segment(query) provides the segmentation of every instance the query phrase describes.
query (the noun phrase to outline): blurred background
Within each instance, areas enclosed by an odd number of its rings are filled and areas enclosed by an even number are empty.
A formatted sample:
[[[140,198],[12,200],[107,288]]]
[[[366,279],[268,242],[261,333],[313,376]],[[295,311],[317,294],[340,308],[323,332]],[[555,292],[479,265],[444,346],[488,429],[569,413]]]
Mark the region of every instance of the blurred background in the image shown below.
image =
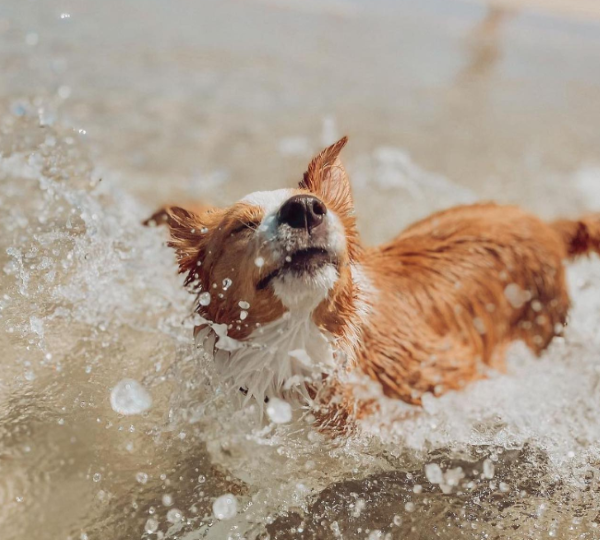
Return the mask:
[[[572,270],[579,330],[553,349],[543,368],[526,356],[514,356],[511,381],[495,379],[429,410],[427,419],[407,426],[399,442],[324,443],[311,433],[250,431],[247,421],[214,397],[215,389],[191,345],[190,298],[183,292],[163,232],[143,230],[138,223],[161,203],[201,200],[228,205],[249,192],[295,185],[313,155],[345,134],[351,139],[343,155],[355,191],[360,229],[368,243],[388,239],[411,221],[450,205],[484,199],[520,204],[546,218],[600,210],[600,3],[595,0],[6,0],[0,1],[0,269],[0,364],[0,539],[70,540],[160,538],[313,538],[317,539],[598,538],[598,480],[589,463],[598,463],[598,327],[600,323],[597,262]],[[154,398],[151,411],[133,419],[119,415],[109,402],[110,388],[128,376],[142,382]],[[238,520],[215,521],[213,501],[226,492],[239,498]],[[447,472],[445,496],[424,474],[424,466],[435,458]]]
[[[173,199],[206,198],[227,204],[257,187],[267,189],[289,185],[299,178],[312,154],[346,133],[351,142],[344,154],[357,189],[366,191],[359,201],[361,215],[395,213],[394,228],[414,218],[410,208],[389,206],[390,197],[404,190],[431,199],[439,197],[444,180],[481,198],[520,203],[544,215],[567,212],[587,198],[586,187],[599,182],[600,120],[600,8],[594,0],[510,0],[485,3],[450,0],[275,0],[129,1],[4,0],[0,6],[1,66],[0,99],[13,110],[25,101],[45,97],[44,121],[55,118],[85,131],[99,162],[119,171],[129,190],[151,205]],[[374,241],[388,234],[386,224],[377,223],[376,230],[366,232]],[[422,171],[428,182],[410,180],[413,167]]]

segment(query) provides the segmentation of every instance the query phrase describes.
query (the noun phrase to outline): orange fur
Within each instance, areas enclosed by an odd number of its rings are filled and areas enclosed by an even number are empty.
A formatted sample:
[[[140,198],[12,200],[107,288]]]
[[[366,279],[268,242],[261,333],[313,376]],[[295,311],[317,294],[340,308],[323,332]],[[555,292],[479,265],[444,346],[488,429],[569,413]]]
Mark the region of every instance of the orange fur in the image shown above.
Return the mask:
[[[409,227],[392,241],[379,247],[363,247],[356,228],[350,184],[338,154],[346,143],[345,138],[316,156],[294,194],[310,194],[320,198],[341,221],[347,244],[336,265],[339,279],[311,315],[316,326],[336,338],[336,346],[347,360],[346,370],[358,370],[380,384],[385,395],[418,405],[424,392],[439,394],[455,389],[484,376],[487,367],[503,370],[505,347],[514,340],[523,340],[538,356],[565,325],[570,303],[565,282],[563,260],[600,249],[600,216],[590,216],[578,221],[561,220],[550,225],[516,207],[485,204],[459,207],[435,214]],[[242,201],[225,210],[203,209],[198,214],[174,207],[162,211],[171,229],[172,243],[178,254],[180,270],[198,290],[222,294],[207,306],[198,305],[198,311],[211,321],[228,324],[231,336],[244,341],[256,327],[278,320],[288,310],[270,288],[259,290],[256,285],[271,271],[274,263],[265,255],[265,266],[258,267],[251,262],[266,253],[264,247],[235,232],[242,223],[260,222],[261,210]],[[344,425],[350,417],[364,416],[376,406],[372,401],[353,400],[351,389],[336,384],[321,392],[331,406],[325,408],[321,419]],[[240,319],[239,299],[253,305],[247,319]],[[366,285],[357,282],[353,270],[360,269]],[[221,283],[230,277],[234,283],[224,292]],[[319,388],[310,389],[313,396],[319,393]]]
[[[364,351],[356,360],[368,374],[381,382],[387,395],[418,404],[423,392],[440,392],[458,388],[482,375],[481,368],[486,365],[502,367],[502,350],[508,342],[521,338],[537,353],[542,351],[565,322],[569,305],[562,263],[565,253],[564,245],[551,227],[517,208],[484,204],[457,208],[437,214],[411,227],[392,242],[368,252],[365,263],[382,295],[364,331]],[[392,327],[382,328],[390,320],[398,321]],[[511,303],[511,292],[517,296]]]

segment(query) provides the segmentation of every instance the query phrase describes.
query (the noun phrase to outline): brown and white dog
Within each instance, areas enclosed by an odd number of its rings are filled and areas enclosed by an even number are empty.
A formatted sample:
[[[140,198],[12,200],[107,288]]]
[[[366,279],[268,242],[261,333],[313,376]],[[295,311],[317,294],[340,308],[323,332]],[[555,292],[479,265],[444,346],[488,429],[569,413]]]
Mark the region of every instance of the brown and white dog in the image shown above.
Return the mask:
[[[480,204],[449,209],[414,224],[389,243],[376,247],[363,247],[357,232],[350,183],[338,155],[346,143],[345,137],[313,158],[298,188],[253,193],[227,209],[201,208],[196,212],[169,206],[152,217],[168,223],[180,270],[198,294],[197,311],[220,337],[215,358],[226,381],[261,404],[270,397],[313,400],[317,396],[326,396],[320,419],[340,425],[373,409],[373,401],[361,401],[333,372],[359,373],[380,384],[385,396],[418,405],[424,392],[440,394],[482,377],[486,366],[503,370],[505,348],[511,341],[523,340],[538,356],[564,327],[569,307],[563,260],[600,249],[600,216],[574,221],[544,222],[516,207]]]

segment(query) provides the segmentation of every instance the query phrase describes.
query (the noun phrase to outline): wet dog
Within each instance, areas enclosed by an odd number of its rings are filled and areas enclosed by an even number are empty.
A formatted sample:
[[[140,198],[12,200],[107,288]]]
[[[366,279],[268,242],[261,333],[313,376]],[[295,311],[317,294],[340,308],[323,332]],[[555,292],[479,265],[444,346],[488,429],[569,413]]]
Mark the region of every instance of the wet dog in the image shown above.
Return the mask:
[[[165,207],[152,218],[167,223],[185,282],[198,294],[197,309],[205,324],[218,334],[215,359],[226,382],[260,404],[270,397],[321,403],[319,416],[322,421],[344,426],[351,418],[363,416],[375,407],[375,400],[357,397],[341,374],[359,374],[378,384],[385,396],[418,405],[424,393],[438,395],[483,377],[487,367],[503,370],[505,347],[516,339],[525,342],[538,356],[564,327],[570,303],[565,281],[564,260],[600,250],[600,216],[547,223],[517,207],[482,203],[439,212],[409,227],[390,243],[375,247],[364,247],[357,231],[351,187],[339,155],[346,142],[344,138],[314,157],[297,188],[253,193],[226,209]]]

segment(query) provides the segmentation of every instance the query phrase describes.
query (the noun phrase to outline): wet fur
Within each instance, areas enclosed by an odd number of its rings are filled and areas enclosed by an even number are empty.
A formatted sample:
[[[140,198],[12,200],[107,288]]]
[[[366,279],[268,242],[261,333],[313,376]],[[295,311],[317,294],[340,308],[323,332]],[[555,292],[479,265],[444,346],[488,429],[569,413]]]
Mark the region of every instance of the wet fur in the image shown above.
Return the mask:
[[[330,338],[345,371],[362,373],[380,384],[384,395],[418,405],[424,392],[442,394],[485,376],[486,368],[504,369],[504,350],[511,341],[523,340],[538,356],[564,327],[570,304],[562,261],[600,249],[600,218],[596,216],[574,221],[564,220],[549,224],[515,206],[484,204],[459,207],[435,214],[409,227],[391,242],[375,247],[363,247],[357,232],[350,184],[338,155],[346,142],[345,138],[320,153],[310,164],[296,192],[316,194],[342,222],[347,246],[337,268],[339,278],[326,297],[306,315]],[[229,209],[204,209],[197,214],[174,206],[156,214],[168,221],[181,272],[187,275],[186,283],[199,291],[214,291],[231,272],[237,275],[225,299],[197,309],[208,320],[229,325],[229,335],[240,341],[248,340],[256,329],[280,319],[290,310],[269,288],[257,291],[256,284],[272,268],[258,268],[249,261],[263,248],[238,241],[232,231],[241,223],[261,220],[260,210],[242,201]],[[339,383],[310,386],[310,394],[326,400],[318,415],[322,421],[345,426],[349,418],[364,416],[376,406],[373,400],[357,398],[350,387]],[[246,319],[241,321],[238,300],[248,301],[252,307]],[[325,374],[320,382],[329,380]]]

